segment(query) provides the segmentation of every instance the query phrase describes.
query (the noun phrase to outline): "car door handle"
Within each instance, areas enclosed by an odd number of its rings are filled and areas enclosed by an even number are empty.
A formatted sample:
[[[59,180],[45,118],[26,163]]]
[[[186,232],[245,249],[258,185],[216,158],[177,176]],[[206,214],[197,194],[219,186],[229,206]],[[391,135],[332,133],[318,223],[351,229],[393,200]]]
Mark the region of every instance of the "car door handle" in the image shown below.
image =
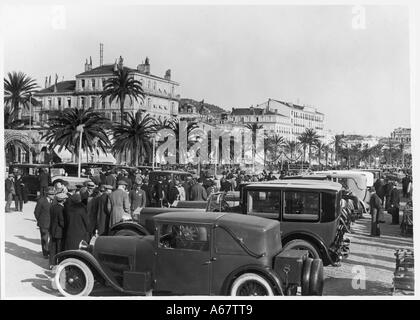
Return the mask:
[[[207,265],[211,263],[212,263],[212,262],[217,260],[217,258],[213,257],[211,259],[203,263],[203,265]]]

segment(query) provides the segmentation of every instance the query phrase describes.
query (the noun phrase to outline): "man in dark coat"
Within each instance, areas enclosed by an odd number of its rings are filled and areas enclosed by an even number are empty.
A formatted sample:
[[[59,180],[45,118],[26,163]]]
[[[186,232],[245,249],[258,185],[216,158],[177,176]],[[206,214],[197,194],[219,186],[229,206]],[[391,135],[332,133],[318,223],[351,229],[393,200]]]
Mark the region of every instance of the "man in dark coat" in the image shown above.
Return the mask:
[[[370,203],[371,223],[371,236],[376,237],[376,236],[380,236],[379,221],[379,217],[380,213],[383,209],[382,208],[382,202],[378,195],[377,194],[374,188],[372,188],[371,191]]]
[[[190,200],[189,194],[190,195],[191,184],[192,178],[191,176],[187,176],[185,181],[184,181],[182,185],[185,191],[186,202]]]
[[[15,196],[15,192],[14,175],[13,173],[9,173],[8,177],[5,181],[5,195],[6,205],[5,212],[9,212],[11,211],[10,208],[12,202]]]
[[[206,201],[207,199],[207,193],[204,187],[203,186],[203,182],[202,178],[199,178],[196,184],[195,184],[191,187],[190,194],[190,200],[193,201]]]
[[[410,179],[408,175],[406,175],[402,180],[402,187],[403,197],[408,198],[408,188],[410,181]]]
[[[66,193],[60,193],[56,195],[56,203],[51,206],[50,211],[50,226],[49,231],[50,235],[49,248],[49,256],[50,270],[55,264],[54,259],[55,255],[62,251],[62,240],[64,233],[64,202],[68,197]]]
[[[16,177],[14,186],[15,188],[15,203],[16,211],[21,212],[23,212],[23,204],[27,197],[25,188],[25,184],[23,183],[22,176],[19,172]]]
[[[108,171],[106,177],[106,185],[110,185],[114,188],[112,189],[116,189],[116,184],[117,186],[116,182],[117,184],[116,178],[113,173],[110,172],[112,171]]]
[[[390,194],[390,199],[389,203],[390,207],[389,212],[392,216],[392,223],[390,224],[399,224],[399,217],[400,197],[400,193],[398,189],[396,188],[396,184],[394,181]]]
[[[152,206],[152,202],[153,194],[151,186],[149,185],[149,181],[147,177],[143,180],[142,186],[141,184],[141,189],[145,192],[146,198],[146,202],[145,206],[148,207]]]
[[[380,178],[377,178],[379,179],[375,182],[374,186],[376,193],[383,203],[385,195],[385,190],[384,185],[385,187],[385,183],[384,179]]]
[[[45,196],[47,194],[48,188],[51,182],[51,178],[46,169],[42,168],[41,168],[39,173],[39,177],[40,193],[41,196]]]
[[[172,180],[168,187],[167,198],[168,204],[171,205],[173,204],[175,200],[178,200],[179,194],[179,192],[177,188],[177,184],[180,182],[176,180],[173,183]]]
[[[40,230],[42,251],[44,258],[48,258],[48,243],[49,239],[50,217],[50,212],[51,204],[55,196],[55,192],[54,188],[49,188],[46,196],[41,197],[37,202],[34,213],[35,217],[37,221],[37,225]]]
[[[86,206],[82,203],[80,194],[78,192],[72,196],[72,200],[70,204],[66,207],[64,212],[65,218],[65,227],[64,250],[75,250],[79,248],[79,245],[82,240],[89,242],[89,221]]]
[[[100,196],[99,195],[97,206],[98,211],[97,212],[97,222],[96,224],[99,236],[100,235],[107,235],[109,230],[110,221],[111,207],[109,196],[112,193],[113,187],[109,185],[105,185],[103,186],[105,190]]]
[[[88,200],[87,205],[87,209],[89,220],[89,233],[90,237],[92,237],[97,229],[97,219],[99,200],[100,197],[105,190],[105,186],[100,186],[102,187],[97,188],[93,191],[92,195]]]

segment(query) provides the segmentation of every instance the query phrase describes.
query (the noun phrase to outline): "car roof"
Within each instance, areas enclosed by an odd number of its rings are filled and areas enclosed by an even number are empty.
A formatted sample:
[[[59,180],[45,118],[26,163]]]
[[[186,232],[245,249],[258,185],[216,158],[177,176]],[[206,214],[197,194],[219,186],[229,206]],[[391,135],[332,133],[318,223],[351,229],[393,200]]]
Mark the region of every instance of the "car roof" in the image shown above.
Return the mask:
[[[227,226],[231,227],[235,226],[244,229],[259,229],[262,231],[266,230],[278,225],[280,223],[275,220],[263,218],[255,216],[245,215],[236,213],[222,212],[184,211],[178,212],[169,212],[156,215],[153,219],[158,222],[169,222],[186,223],[209,224],[216,224],[222,226]]]
[[[342,185],[336,182],[331,181],[327,180],[301,179],[287,179],[285,180],[274,180],[261,182],[257,182],[251,183],[246,185],[246,188],[254,186],[271,188],[273,187],[284,188],[297,189],[295,188],[302,189],[307,189],[309,190],[318,189],[334,191],[339,191],[342,189]]]
[[[156,171],[152,173],[160,174],[162,173],[177,174],[186,174],[191,175],[191,173],[183,171],[169,170],[158,170],[160,171]]]

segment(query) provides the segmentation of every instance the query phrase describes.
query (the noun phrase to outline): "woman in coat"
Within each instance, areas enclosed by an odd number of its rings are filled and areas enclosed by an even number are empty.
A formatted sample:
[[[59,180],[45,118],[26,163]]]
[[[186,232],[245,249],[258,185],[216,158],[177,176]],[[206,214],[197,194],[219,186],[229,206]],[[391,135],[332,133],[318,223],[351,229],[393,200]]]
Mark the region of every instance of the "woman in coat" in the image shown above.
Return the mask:
[[[89,234],[89,221],[88,214],[86,206],[82,203],[80,194],[76,192],[72,197],[70,204],[65,208],[65,233],[64,246],[65,250],[74,250],[79,248],[79,245],[82,240],[89,242],[90,239]]]

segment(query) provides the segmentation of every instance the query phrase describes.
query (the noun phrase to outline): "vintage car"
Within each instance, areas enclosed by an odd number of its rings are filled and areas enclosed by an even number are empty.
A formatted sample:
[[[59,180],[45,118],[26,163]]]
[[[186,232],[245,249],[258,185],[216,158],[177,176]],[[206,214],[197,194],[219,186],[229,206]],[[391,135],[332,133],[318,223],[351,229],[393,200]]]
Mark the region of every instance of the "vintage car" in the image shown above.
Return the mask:
[[[15,173],[18,171],[23,175],[22,180],[25,185],[27,194],[29,198],[37,198],[40,194],[40,189],[39,172],[41,168],[49,171],[51,167],[47,164],[13,164],[9,166],[9,173]]]
[[[185,210],[204,214],[210,212],[234,212],[281,221],[282,237],[282,242],[285,247],[292,249],[302,249],[307,250],[311,258],[321,258],[325,265],[339,265],[340,261],[348,256],[350,240],[343,238],[349,230],[349,223],[341,207],[341,193],[342,186],[338,183],[320,180],[299,180],[275,180],[267,182],[256,182],[242,186],[240,205],[232,207],[226,199],[226,193],[214,193],[209,197],[206,209],[156,208],[144,208],[140,215],[140,224],[130,221],[122,222],[114,226],[110,231],[109,235],[145,235],[154,233],[153,217],[158,214],[166,212],[177,212]]]
[[[55,256],[57,266],[53,271],[52,286],[65,296],[85,296],[91,293],[96,281],[111,287],[119,292],[137,295],[237,295],[241,296],[256,295],[295,295],[300,287],[301,295],[322,295],[323,287],[323,266],[321,260],[309,258],[307,251],[282,249],[280,226],[278,221],[232,213],[169,212],[154,216],[154,235],[138,236],[100,236],[90,245],[82,241],[79,250],[64,251]]]

